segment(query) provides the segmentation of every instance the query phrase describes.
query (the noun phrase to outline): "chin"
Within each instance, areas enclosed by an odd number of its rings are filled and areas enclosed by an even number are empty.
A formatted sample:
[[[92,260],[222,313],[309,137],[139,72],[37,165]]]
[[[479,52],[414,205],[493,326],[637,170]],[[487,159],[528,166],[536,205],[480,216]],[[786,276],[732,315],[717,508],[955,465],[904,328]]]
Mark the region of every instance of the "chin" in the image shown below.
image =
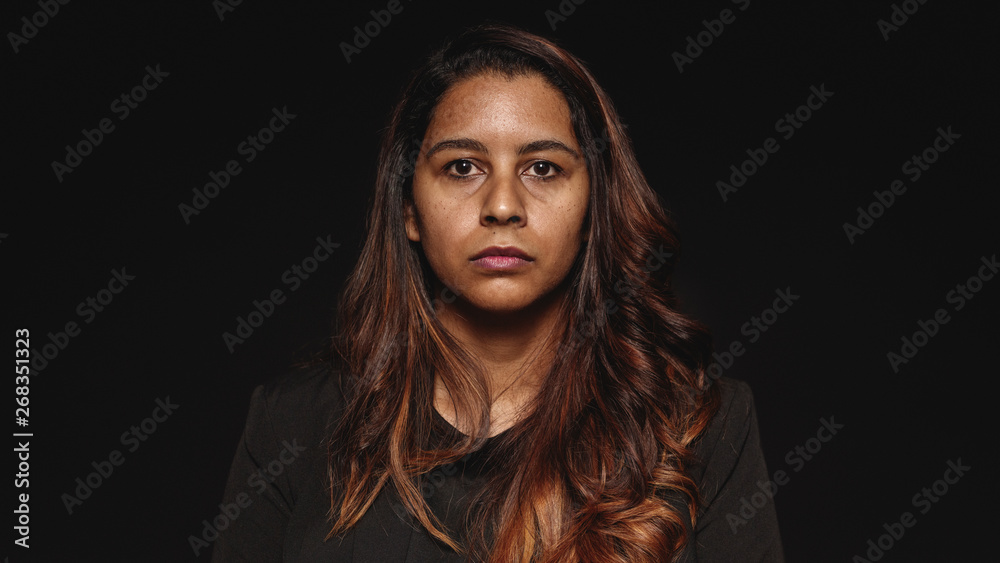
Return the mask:
[[[523,311],[532,305],[533,301],[528,299],[521,298],[517,299],[505,299],[500,295],[495,294],[482,299],[468,298],[468,304],[474,308],[484,312],[502,315],[517,313]]]
[[[544,309],[551,305],[553,295],[549,292],[537,293],[513,292],[484,289],[480,292],[470,292],[461,296],[457,301],[462,301],[464,306],[486,313],[500,315],[531,314],[533,309]]]

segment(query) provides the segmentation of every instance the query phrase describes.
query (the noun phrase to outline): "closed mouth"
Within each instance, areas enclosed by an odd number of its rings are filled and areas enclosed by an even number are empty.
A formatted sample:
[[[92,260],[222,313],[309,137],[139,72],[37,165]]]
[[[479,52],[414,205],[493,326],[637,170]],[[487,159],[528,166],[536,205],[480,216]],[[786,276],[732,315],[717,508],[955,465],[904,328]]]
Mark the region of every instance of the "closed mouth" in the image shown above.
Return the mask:
[[[512,246],[501,247],[497,246],[492,246],[481,251],[471,258],[471,260],[477,260],[484,257],[491,256],[499,256],[520,258],[527,261],[533,261],[533,258],[523,251],[516,247]]]

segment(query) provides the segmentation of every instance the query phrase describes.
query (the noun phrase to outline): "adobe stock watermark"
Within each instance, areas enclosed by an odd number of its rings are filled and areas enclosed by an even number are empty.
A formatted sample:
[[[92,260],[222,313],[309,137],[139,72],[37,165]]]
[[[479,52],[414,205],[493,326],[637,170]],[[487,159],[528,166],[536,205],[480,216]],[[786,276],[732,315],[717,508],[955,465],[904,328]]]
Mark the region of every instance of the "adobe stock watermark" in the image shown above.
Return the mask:
[[[220,22],[224,21],[226,15],[235,11],[235,8],[242,4],[243,0],[213,0],[212,6]]]
[[[727,182],[723,180],[716,181],[715,185],[724,203],[728,201],[729,195],[736,192],[769,161],[769,156],[778,152],[781,147],[774,137],[767,137],[759,148],[748,148],[745,153],[750,157],[738,164],[730,165],[731,173]],[[774,126],[775,132],[781,134],[784,140],[790,140],[801,127],[812,118],[814,113],[823,107],[835,93],[825,89],[825,83],[821,83],[818,88],[814,85],[810,86],[811,92],[804,103],[796,108],[794,112],[787,113],[776,121]]]
[[[771,307],[766,308],[759,314],[742,324],[740,328],[740,333],[748,337],[748,343],[752,344],[758,341],[767,330],[775,325],[780,315],[785,313],[800,299],[800,295],[792,293],[791,287],[787,286],[784,290],[779,288],[775,290],[776,296],[772,303]],[[714,381],[720,378],[735,362],[735,358],[742,356],[747,351],[742,339],[734,339],[721,353],[713,352],[711,357],[715,360],[706,368],[706,374],[710,381]],[[701,395],[708,387],[697,389],[683,384],[682,389],[691,398]]]
[[[671,55],[679,73],[683,73],[685,65],[693,63],[695,59],[702,55],[707,48],[724,32],[725,26],[735,22],[735,13],[728,8],[720,11],[718,19],[708,20],[702,20],[702,24],[705,29],[694,34],[686,37],[686,47],[683,53],[675,50]],[[750,6],[750,0],[730,0],[738,6],[740,11],[744,11]]]
[[[106,307],[112,303],[115,297],[123,292],[136,277],[127,273],[127,268],[113,269],[105,288],[98,290],[95,295],[89,296],[78,304],[75,311],[83,320],[84,324],[90,324]],[[62,331],[50,332],[46,335],[49,341],[42,345],[41,350],[31,348],[31,366],[35,375],[42,372],[59,354],[67,348],[71,338],[80,336],[82,327],[75,321],[69,321],[64,326]]]
[[[117,124],[108,116],[100,120],[94,129],[81,129],[82,140],[73,145],[65,145],[66,154],[61,161],[55,159],[51,163],[51,167],[59,183],[63,182],[65,175],[71,173],[82,164],[84,158],[90,155],[105,140],[105,136],[113,132]],[[147,98],[149,92],[155,90],[169,74],[161,69],[159,63],[155,67],[145,66],[146,73],[137,85],[127,92],[124,92],[110,103],[109,109],[115,116],[119,122],[125,121],[138,106],[142,102]]]
[[[252,303],[253,309],[244,316],[236,316],[236,326],[232,332],[227,331],[222,333],[222,338],[230,354],[234,352],[237,345],[242,344],[273,314],[277,306],[284,303],[288,298],[280,287],[269,292],[263,301],[254,300]],[[281,280],[285,285],[289,293],[297,291],[310,276],[318,270],[320,264],[331,257],[333,251],[341,245],[331,241],[331,234],[324,238],[316,237],[317,244],[311,254],[289,268],[282,273]]]
[[[77,485],[72,494],[64,493],[61,498],[67,511],[70,515],[104,483],[125,460],[124,454],[119,449],[113,449],[105,460],[91,462],[94,471],[81,478],[77,477],[75,481]],[[120,435],[121,444],[127,447],[129,453],[134,453],[158,428],[180,406],[171,402],[168,395],[165,399],[155,399],[156,406],[150,416],[142,420],[138,425],[134,425]]]
[[[899,352],[891,351],[887,353],[887,359],[894,374],[899,372],[900,366],[906,364],[915,357],[920,350],[929,343],[930,339],[938,334],[942,326],[952,320],[948,310],[942,307],[937,309],[928,320],[917,320],[918,330],[910,336],[902,336]],[[1000,270],[1000,264],[997,260],[996,253],[989,258],[982,256],[980,260],[982,264],[974,275],[970,276],[964,283],[959,283],[945,295],[945,301],[952,306],[953,311],[959,311],[983,289],[985,282],[993,279]]]
[[[30,440],[24,441],[19,440],[23,436],[32,437],[31,433],[24,434],[14,433],[16,447],[12,449],[17,459],[14,485],[15,489],[30,490],[31,449]],[[19,537],[14,540],[14,544],[25,549],[31,549],[29,544],[31,520],[32,516],[30,510],[30,492],[19,492],[15,496],[18,506],[14,511],[16,525],[14,529]]]
[[[15,54],[19,53],[20,47],[36,37],[39,31],[47,25],[60,11],[60,6],[65,6],[71,0],[38,0],[37,5],[40,9],[29,16],[23,16],[21,19],[22,25],[20,29],[20,34],[13,32],[8,32],[7,37]]]
[[[543,14],[553,31],[557,30],[557,25],[566,21],[569,16],[575,13],[577,6],[584,4],[586,0],[561,0],[555,10],[548,8]]]
[[[405,9],[400,0],[389,0],[384,9],[372,10],[369,13],[372,19],[362,26],[354,26],[354,35],[351,43],[341,42],[339,46],[348,64],[352,62],[351,57],[361,54],[362,50],[371,44],[372,40],[380,34],[382,30],[390,24],[394,15],[398,15]]]
[[[874,226],[875,220],[883,216],[886,211],[894,205],[897,196],[901,196],[907,191],[907,187],[902,180],[896,179],[891,182],[888,190],[881,192],[877,190],[872,192],[875,200],[865,207],[857,207],[857,213],[856,224],[849,222],[845,222],[842,227],[849,242],[853,245],[857,237],[866,232]],[[939,158],[941,154],[949,150],[962,135],[954,133],[950,125],[946,129],[941,127],[937,128],[937,135],[929,146],[924,149],[920,154],[914,154],[901,165],[901,172],[906,175],[912,183],[918,181],[921,177]]]
[[[221,511],[210,520],[206,519],[202,521],[203,527],[200,536],[189,535],[188,542],[195,556],[199,555],[202,549],[209,547],[211,543],[217,540],[220,532],[225,530],[266,490],[267,486],[275,481],[307,448],[298,445],[294,438],[290,444],[286,439],[282,443],[283,449],[279,452],[278,457],[256,471],[250,473],[246,481],[247,485],[255,490],[257,496],[253,497],[248,493],[244,491],[237,494],[232,503],[222,503],[218,505]]]
[[[911,511],[903,511],[897,520],[890,523],[883,523],[882,528],[885,532],[866,542],[867,549],[863,555],[854,555],[851,563],[873,563],[878,561],[904,537],[908,529],[914,527],[917,522],[916,516]],[[912,496],[911,503],[914,509],[918,509],[921,515],[927,514],[935,503],[940,502],[950,489],[954,485],[972,468],[963,464],[961,458],[954,461],[948,460],[942,478],[933,482],[930,487],[924,487]]]
[[[882,19],[877,20],[876,24],[885,41],[888,42],[890,33],[898,31],[908,20],[910,15],[914,15],[927,0],[904,0],[901,4],[901,6],[894,3],[891,6],[892,9],[889,17],[889,21]]]
[[[770,481],[759,481],[755,484],[760,490],[740,499],[741,509],[736,513],[727,513],[726,519],[730,526],[733,534],[737,534],[766,504],[774,498],[780,486],[787,485],[790,481],[790,475],[786,470],[782,469],[774,472]],[[798,445],[787,453],[784,459],[787,464],[792,467],[792,471],[796,473],[802,470],[807,461],[811,461],[815,455],[819,453],[825,443],[831,441],[844,426],[835,422],[835,417],[830,415],[829,419],[825,418],[820,418],[820,425],[816,432],[814,437],[810,437],[803,445]]]
[[[182,203],[177,206],[185,225],[190,224],[191,217],[204,211],[212,200],[220,195],[222,190],[226,188],[232,180],[243,171],[239,160],[231,159],[226,164],[222,170],[208,172],[210,180],[200,188],[196,187],[192,189],[193,195],[190,205]],[[283,106],[280,110],[274,106],[271,111],[272,115],[265,126],[260,129],[254,134],[249,135],[237,145],[236,149],[237,154],[243,157],[243,162],[247,164],[254,161],[275,139],[278,133],[282,132],[297,116],[287,111],[287,106]]]

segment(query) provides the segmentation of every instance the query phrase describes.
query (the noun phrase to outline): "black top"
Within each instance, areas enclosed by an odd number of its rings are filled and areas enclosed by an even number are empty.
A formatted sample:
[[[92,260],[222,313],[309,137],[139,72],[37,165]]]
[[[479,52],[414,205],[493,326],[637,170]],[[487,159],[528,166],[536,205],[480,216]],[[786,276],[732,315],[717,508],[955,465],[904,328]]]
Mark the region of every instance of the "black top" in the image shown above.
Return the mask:
[[[335,375],[323,368],[296,371],[254,390],[244,433],[233,460],[220,514],[212,524],[220,533],[215,541],[212,562],[360,562],[383,563],[463,562],[463,558],[438,542],[405,513],[390,486],[385,488],[358,524],[342,537],[323,541],[329,529],[325,440],[344,403]],[[699,510],[694,536],[679,561],[688,562],[782,562],[783,554],[773,501],[767,493],[769,478],[762,455],[752,395],[746,383],[722,377],[718,381],[722,399],[720,409],[694,449],[700,462],[690,468],[705,503]],[[483,449],[457,463],[436,468],[421,489],[433,513],[454,531],[459,511],[451,508],[479,484],[480,454],[491,446],[489,440]]]

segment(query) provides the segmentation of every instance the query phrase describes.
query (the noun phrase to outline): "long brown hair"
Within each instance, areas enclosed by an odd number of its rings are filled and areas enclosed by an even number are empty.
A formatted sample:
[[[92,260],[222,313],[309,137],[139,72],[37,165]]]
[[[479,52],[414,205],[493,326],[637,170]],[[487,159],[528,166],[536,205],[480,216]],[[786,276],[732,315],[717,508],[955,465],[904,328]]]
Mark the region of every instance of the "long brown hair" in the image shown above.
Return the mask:
[[[611,102],[582,62],[547,39],[507,26],[484,26],[465,32],[434,53],[414,75],[396,107],[383,140],[363,251],[342,293],[333,352],[343,375],[347,405],[329,446],[332,538],[356,525],[384,487],[391,485],[405,508],[436,539],[474,560],[495,562],[528,561],[658,562],[672,559],[685,546],[698,503],[697,487],[686,471],[692,460],[693,443],[718,408],[718,393],[705,373],[711,349],[708,331],[678,311],[669,282],[679,244],[674,227],[640,169],[623,126]],[[561,346],[522,421],[496,438],[485,485],[469,506],[469,534],[453,539],[428,507],[419,489],[433,468],[456,461],[482,446],[488,434],[491,398],[482,366],[445,330],[436,317],[435,279],[418,244],[408,241],[404,228],[404,201],[412,199],[412,172],[427,127],[438,100],[456,82],[485,73],[513,77],[538,74],[565,95],[578,141],[584,152],[592,189],[585,224],[589,236],[570,271]],[[475,413],[472,432],[447,442],[432,431],[434,376],[442,377],[460,412]]]

